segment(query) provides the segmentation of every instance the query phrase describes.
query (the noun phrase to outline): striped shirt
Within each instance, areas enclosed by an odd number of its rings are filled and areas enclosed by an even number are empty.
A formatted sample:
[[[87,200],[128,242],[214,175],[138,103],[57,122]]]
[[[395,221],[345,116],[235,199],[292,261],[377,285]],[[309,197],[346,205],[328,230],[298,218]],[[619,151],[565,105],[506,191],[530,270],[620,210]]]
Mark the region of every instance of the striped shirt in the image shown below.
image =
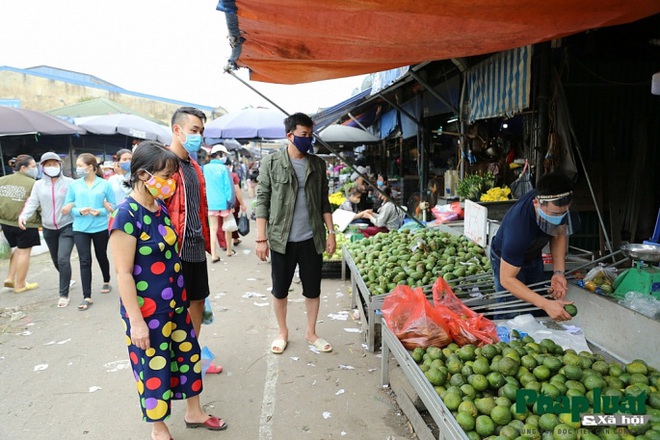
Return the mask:
[[[181,168],[183,172],[186,196],[186,222],[181,253],[181,259],[188,262],[202,262],[206,260],[205,249],[205,244],[202,232],[202,227],[201,220],[199,215],[201,202],[200,183],[194,167],[189,161],[180,160]]]

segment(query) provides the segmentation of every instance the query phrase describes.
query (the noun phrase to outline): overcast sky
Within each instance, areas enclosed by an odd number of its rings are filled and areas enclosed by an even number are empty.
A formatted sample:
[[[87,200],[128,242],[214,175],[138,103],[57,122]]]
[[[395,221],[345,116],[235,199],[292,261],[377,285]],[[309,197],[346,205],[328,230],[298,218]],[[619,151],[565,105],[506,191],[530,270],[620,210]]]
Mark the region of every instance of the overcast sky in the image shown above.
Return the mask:
[[[0,4],[0,64],[18,68],[46,65],[93,75],[128,90],[209,106],[221,106],[231,112],[249,106],[272,106],[223,70],[230,53],[224,14],[215,10],[217,0],[115,0],[108,1],[75,0],[3,0]],[[253,82],[249,83],[290,113],[300,111],[311,113],[349,98],[353,90],[360,87],[364,76],[290,86]],[[240,69],[239,76],[248,80],[248,70]]]

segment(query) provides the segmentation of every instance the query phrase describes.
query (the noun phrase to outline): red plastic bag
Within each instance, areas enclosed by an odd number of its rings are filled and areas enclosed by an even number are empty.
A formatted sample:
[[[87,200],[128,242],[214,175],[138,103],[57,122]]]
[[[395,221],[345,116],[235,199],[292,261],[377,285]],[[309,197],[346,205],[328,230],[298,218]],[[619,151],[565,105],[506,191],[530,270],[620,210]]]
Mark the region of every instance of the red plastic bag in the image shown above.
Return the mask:
[[[460,220],[464,218],[464,212],[461,207],[459,202],[453,202],[449,205],[441,205],[440,207],[436,206],[431,209],[438,223],[447,223],[445,222]]]
[[[477,346],[482,346],[486,344],[491,344],[499,341],[495,324],[482,315],[477,313],[465,306],[462,302],[453,292],[446,280],[439,276],[432,288],[435,309],[440,313],[449,328],[450,335],[454,341],[460,346],[468,344],[473,344]]]
[[[391,293],[386,296],[381,309],[385,322],[402,343],[406,349],[411,350],[418,347],[425,348],[431,346],[444,347],[451,342],[449,330],[442,317],[425,296],[421,288],[413,289],[405,285],[398,285]]]

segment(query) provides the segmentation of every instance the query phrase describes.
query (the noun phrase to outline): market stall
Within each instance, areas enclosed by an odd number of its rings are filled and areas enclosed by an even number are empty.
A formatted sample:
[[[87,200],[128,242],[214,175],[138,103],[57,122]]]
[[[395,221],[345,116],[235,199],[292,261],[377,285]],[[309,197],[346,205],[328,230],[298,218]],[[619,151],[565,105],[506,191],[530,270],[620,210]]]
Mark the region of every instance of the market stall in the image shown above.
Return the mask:
[[[492,276],[486,250],[462,235],[462,223],[452,225],[439,225],[435,227],[416,230],[393,231],[345,245],[342,252],[343,262],[350,272],[352,292],[352,307],[358,309],[369,352],[374,350],[378,344],[380,317],[380,311],[384,298],[396,286],[400,284],[424,288],[429,292],[431,283],[440,275],[465,289],[477,288],[484,292],[493,292]]]
[[[548,431],[552,438],[621,438],[638,436],[646,432],[649,439],[658,435],[657,422],[660,418],[660,395],[657,391],[660,381],[660,374],[656,369],[660,364],[660,354],[655,336],[660,335],[660,308],[649,312],[648,303],[660,304],[660,284],[645,284],[646,279],[655,280],[660,258],[660,247],[653,244],[624,246],[624,260],[620,252],[604,257],[605,264],[595,264],[584,279],[571,278],[566,299],[576,306],[576,316],[564,326],[544,318],[530,318],[549,332],[547,337],[531,339],[523,333],[504,333],[505,338],[511,337],[514,342],[493,344],[501,348],[488,355],[483,346],[467,350],[451,345],[433,352],[428,349],[407,349],[383,318],[381,325],[382,333],[382,384],[391,385],[400,406],[406,414],[420,439],[464,439],[483,438],[495,434],[546,438],[542,431]],[[635,406],[627,414],[646,415],[651,421],[615,426],[588,427],[566,414],[543,416],[543,412],[531,406],[518,413],[514,402],[518,388],[545,393],[554,397],[565,395],[570,389],[569,396],[591,396],[590,406],[595,415],[600,412],[593,408],[594,395],[629,397],[644,402],[644,407]],[[480,402],[482,391],[484,396],[493,395],[496,400],[506,396],[509,407],[484,412],[481,406],[463,402]],[[635,293],[647,308],[630,307],[624,292],[631,284],[643,291]],[[492,364],[493,353],[516,359],[510,373]],[[556,332],[564,332],[585,341],[584,349],[575,349],[562,338],[556,343]],[[435,367],[446,374],[439,379],[428,371]],[[490,366],[477,366],[478,358],[487,356]],[[476,375],[488,377],[484,385],[477,385]],[[512,322],[495,321],[499,330]],[[516,384],[511,390],[503,390],[506,381]],[[504,382],[496,386],[497,374],[504,376]],[[393,358],[399,368],[393,371],[390,364]],[[491,304],[486,309],[497,312],[498,306]],[[447,394],[456,393],[463,398],[459,399]],[[449,365],[459,359],[460,365]],[[577,413],[585,414],[587,407]],[[475,410],[473,415],[463,414]]]

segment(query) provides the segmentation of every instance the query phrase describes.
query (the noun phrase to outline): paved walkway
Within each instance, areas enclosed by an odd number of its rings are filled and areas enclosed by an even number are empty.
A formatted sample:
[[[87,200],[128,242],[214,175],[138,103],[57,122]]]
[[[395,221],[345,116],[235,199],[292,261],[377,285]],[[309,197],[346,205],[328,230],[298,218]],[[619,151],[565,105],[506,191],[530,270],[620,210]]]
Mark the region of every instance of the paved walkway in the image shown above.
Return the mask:
[[[238,254],[213,265],[209,262],[211,296],[216,322],[202,328],[200,343],[212,350],[225,370],[221,375],[206,377],[202,401],[207,411],[228,421],[230,427],[225,431],[186,430],[183,421],[185,404],[175,401],[169,427],[175,439],[311,439],[403,439],[414,438],[388,390],[380,388],[380,356],[366,351],[359,325],[351,316],[349,282],[324,279],[318,334],[332,343],[334,350],[329,354],[314,352],[304,340],[305,325],[304,304],[300,284],[294,284],[289,303],[290,343],[283,355],[274,355],[268,350],[277,330],[270,295],[270,265],[259,261],[254,254],[253,237],[247,236],[237,248]],[[58,276],[47,254],[33,256],[28,280],[40,282],[40,289],[20,294],[0,287],[0,424],[0,440],[84,439],[88,440],[127,439],[149,439],[150,427],[142,421],[133,379],[128,363],[121,321],[119,317],[117,288],[105,296],[100,293],[102,277],[94,262],[94,305],[86,312],[76,310],[83,294],[78,282],[72,289],[70,307],[56,309]],[[73,253],[74,279],[80,280],[77,256]],[[1,260],[0,277],[5,278],[8,260]]]

